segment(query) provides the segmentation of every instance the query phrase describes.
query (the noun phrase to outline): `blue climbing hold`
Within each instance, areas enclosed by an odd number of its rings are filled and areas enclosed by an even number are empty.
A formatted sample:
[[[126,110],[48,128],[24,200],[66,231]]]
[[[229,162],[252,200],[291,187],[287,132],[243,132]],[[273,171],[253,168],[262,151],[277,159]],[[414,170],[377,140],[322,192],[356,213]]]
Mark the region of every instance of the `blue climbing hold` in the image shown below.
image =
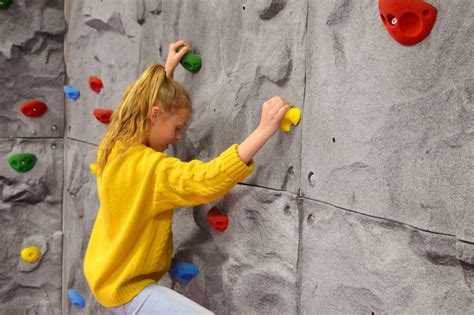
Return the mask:
[[[188,282],[195,276],[199,273],[199,269],[194,264],[183,262],[175,261],[177,262],[174,262],[170,270],[170,272],[171,276],[184,283]]]
[[[77,100],[78,99],[80,95],[80,91],[71,86],[64,86],[64,91],[67,96],[71,99],[73,100]]]
[[[68,297],[70,302],[75,306],[80,309],[84,308],[85,306],[85,301],[83,297],[79,292],[74,289],[69,289],[68,292]]]

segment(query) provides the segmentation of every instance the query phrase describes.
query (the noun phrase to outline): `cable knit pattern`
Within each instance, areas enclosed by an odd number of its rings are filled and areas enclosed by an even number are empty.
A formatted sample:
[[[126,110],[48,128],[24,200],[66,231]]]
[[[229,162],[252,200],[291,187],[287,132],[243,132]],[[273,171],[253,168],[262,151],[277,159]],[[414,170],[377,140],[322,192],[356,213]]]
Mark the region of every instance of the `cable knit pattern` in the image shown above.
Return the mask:
[[[207,203],[221,197],[240,181],[250,174],[255,166],[252,160],[247,166],[239,157],[236,144],[232,145],[217,158],[207,163],[200,161],[183,162],[178,159],[156,151],[144,145],[136,145],[130,148],[122,155],[116,155],[121,142],[117,142],[113,149],[108,162],[101,176],[97,177],[97,183],[100,206],[84,260],[84,273],[91,289],[98,302],[107,307],[115,307],[128,302],[146,286],[157,281],[169,270],[173,251],[172,236],[172,216],[174,208]],[[96,167],[93,163],[90,170],[96,175]]]

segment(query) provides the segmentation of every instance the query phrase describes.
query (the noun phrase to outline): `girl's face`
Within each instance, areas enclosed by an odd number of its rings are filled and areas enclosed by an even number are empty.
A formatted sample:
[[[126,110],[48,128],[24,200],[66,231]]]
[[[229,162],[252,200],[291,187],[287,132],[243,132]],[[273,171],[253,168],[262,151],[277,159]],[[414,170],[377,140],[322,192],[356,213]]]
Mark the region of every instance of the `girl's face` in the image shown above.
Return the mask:
[[[153,105],[151,115],[151,126],[150,131],[147,137],[147,141],[146,145],[154,149],[159,152],[162,152],[167,149],[170,144],[172,144],[181,139],[183,130],[191,115],[191,112],[187,109],[180,109],[174,113],[166,112],[160,107]]]

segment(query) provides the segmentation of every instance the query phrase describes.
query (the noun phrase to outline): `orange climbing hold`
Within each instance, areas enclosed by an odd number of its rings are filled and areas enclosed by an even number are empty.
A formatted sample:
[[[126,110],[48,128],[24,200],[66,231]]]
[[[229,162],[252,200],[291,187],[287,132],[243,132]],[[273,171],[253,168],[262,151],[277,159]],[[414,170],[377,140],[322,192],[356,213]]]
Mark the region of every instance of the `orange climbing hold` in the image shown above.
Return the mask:
[[[103,87],[103,84],[100,78],[99,78],[95,76],[91,76],[90,78],[89,76],[89,85],[91,89],[92,90],[97,93],[101,93],[100,92]]]
[[[229,220],[226,214],[221,214],[216,206],[215,206],[210,209],[210,210],[207,215],[208,220],[215,230],[219,232],[223,232],[227,229]]]
[[[25,115],[25,116],[34,117],[38,117],[43,115],[47,110],[47,105],[44,103],[36,100],[32,100],[25,103],[21,105],[19,109],[21,113]]]
[[[96,118],[96,119],[105,124],[109,124],[111,120],[111,115],[113,114],[113,110],[101,109],[95,109],[94,108],[93,113]]]

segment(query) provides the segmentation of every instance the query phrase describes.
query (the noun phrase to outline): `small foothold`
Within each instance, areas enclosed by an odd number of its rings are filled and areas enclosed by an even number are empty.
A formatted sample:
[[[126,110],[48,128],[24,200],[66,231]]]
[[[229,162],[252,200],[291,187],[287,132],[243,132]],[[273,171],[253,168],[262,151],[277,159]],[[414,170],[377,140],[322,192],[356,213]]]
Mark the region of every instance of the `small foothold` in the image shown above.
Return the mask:
[[[196,72],[200,70],[202,65],[202,59],[199,55],[192,52],[193,51],[188,51],[183,57],[180,63],[181,63],[184,68],[191,72]],[[178,48],[177,51],[178,53],[182,48],[186,47],[183,45]]]
[[[71,86],[64,86],[64,91],[67,96],[68,97],[73,100],[77,100],[80,96],[80,91]]]
[[[92,90],[97,93],[101,93],[100,92],[103,87],[103,83],[100,78],[99,78],[95,76],[91,76],[90,78],[89,76],[89,85],[91,89]]]
[[[95,109],[94,108],[93,113],[97,120],[105,124],[109,124],[111,120],[111,117],[113,113],[113,110],[99,109]]]
[[[14,1],[10,0],[0,0],[0,10],[4,10],[8,9],[8,8],[12,3]]]
[[[311,225],[314,224],[315,218],[313,214],[310,214],[307,219],[307,223]]]
[[[35,155],[28,153],[20,153],[22,154],[17,154],[10,157],[8,160],[9,165],[16,171],[19,172],[27,172],[31,170],[34,166],[37,160]]]
[[[175,261],[172,266],[170,270],[170,274],[179,281],[185,283],[189,282],[191,279],[199,273],[199,269],[193,264],[184,262],[176,261]]]
[[[223,214],[221,214],[216,206],[215,206],[210,209],[210,210],[207,215],[208,220],[211,225],[216,231],[220,232],[224,232],[228,226],[228,224],[229,220],[227,216]]]
[[[32,100],[25,103],[21,105],[19,109],[21,113],[25,115],[25,116],[34,117],[38,117],[43,115],[47,110],[47,105],[44,103],[36,100]]]
[[[83,297],[77,290],[73,289],[69,289],[68,292],[68,296],[70,303],[71,303],[76,307],[80,309],[84,308],[85,306],[85,300]]]
[[[30,263],[34,263],[39,260],[41,256],[41,252],[39,248],[35,246],[29,246],[31,247],[24,248],[21,252],[21,257],[25,262]]]
[[[283,131],[288,133],[291,129],[291,125],[297,126],[299,123],[301,117],[301,113],[299,109],[297,108],[292,108],[287,111],[285,115],[282,119],[280,123],[280,129]]]

